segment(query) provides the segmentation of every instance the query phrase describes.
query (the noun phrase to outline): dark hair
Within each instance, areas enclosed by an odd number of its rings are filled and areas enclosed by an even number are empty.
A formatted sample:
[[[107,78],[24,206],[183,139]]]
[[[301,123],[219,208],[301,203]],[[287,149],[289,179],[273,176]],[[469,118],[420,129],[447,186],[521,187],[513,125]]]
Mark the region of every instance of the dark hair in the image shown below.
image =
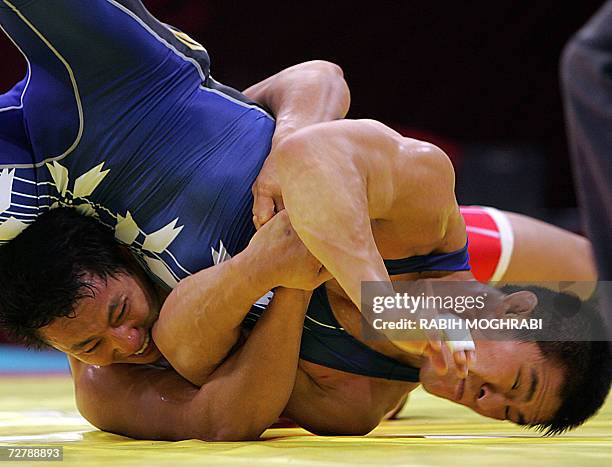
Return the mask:
[[[88,281],[88,274],[104,279],[128,269],[128,264],[112,231],[92,217],[85,216],[72,208],[57,208],[44,213],[12,240],[0,247],[0,326],[6,329],[12,339],[29,347],[40,348],[48,346],[39,334],[39,329],[49,324],[56,318],[71,316],[78,300],[93,295],[94,291]]]
[[[561,400],[561,405],[551,420],[530,426],[549,435],[556,435],[579,426],[596,413],[604,403],[609,392],[612,382],[611,347],[607,339],[605,327],[595,300],[583,301],[572,295],[534,286],[506,286],[501,289],[507,294],[523,290],[532,291],[538,298],[538,305],[529,317],[542,318],[548,329],[547,340],[541,340],[542,336],[525,332],[519,336],[519,341],[535,340],[540,351],[544,358],[561,368],[564,373],[564,382],[558,394]]]

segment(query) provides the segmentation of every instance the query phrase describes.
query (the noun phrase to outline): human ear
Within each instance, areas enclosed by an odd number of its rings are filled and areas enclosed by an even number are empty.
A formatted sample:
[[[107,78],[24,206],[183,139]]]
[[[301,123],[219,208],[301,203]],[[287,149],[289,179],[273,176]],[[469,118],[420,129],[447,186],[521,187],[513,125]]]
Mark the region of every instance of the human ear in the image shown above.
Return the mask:
[[[505,314],[528,315],[534,310],[538,303],[538,298],[532,291],[522,290],[524,291],[515,292],[505,296],[503,300],[505,310]]]

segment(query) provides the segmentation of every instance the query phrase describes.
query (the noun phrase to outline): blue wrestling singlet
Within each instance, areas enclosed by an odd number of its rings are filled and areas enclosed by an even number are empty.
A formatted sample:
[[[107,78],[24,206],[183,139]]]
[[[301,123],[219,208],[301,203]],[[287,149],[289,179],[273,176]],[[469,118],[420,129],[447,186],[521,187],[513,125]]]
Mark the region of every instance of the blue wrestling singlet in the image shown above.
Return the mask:
[[[115,232],[117,238],[138,252],[145,268],[169,287],[188,275],[222,261],[246,247],[254,232],[251,219],[252,196],[250,189],[270,148],[275,123],[270,115],[236,91],[218,84],[210,76],[207,50],[186,35],[153,19],[138,0],[0,0],[0,25],[27,58],[27,76],[10,91],[0,97],[0,243],[9,241],[44,211],[57,206],[72,206],[85,213],[94,214]],[[301,347],[302,359],[356,374],[418,382],[418,370],[403,365],[363,345],[345,332],[334,318],[323,286],[315,291],[308,310]],[[423,256],[385,262],[390,274],[432,270],[455,271],[468,269],[466,248],[450,254]],[[269,300],[271,293],[245,319],[246,326],[252,326]]]
[[[26,77],[0,99],[0,243],[10,240],[44,211],[57,205],[74,206],[83,212],[97,215],[103,223],[114,229],[117,238],[139,252],[144,265],[168,286],[245,248],[254,232],[251,219],[252,197],[250,189],[270,149],[275,120],[270,115],[236,91],[221,85],[210,78],[210,61],[205,49],[186,35],[155,20],[137,0],[0,0],[0,25],[26,58],[28,65]]]
[[[316,364],[359,375],[411,382],[419,382],[419,369],[409,366],[376,351],[359,341],[345,331],[335,318],[329,302],[325,285],[321,285],[314,291],[307,311],[301,343],[300,358]],[[393,260],[384,260],[389,275],[430,271],[444,271],[453,272],[470,270],[467,246],[452,253],[425,255]],[[253,327],[263,311],[254,306],[243,323],[247,327]]]

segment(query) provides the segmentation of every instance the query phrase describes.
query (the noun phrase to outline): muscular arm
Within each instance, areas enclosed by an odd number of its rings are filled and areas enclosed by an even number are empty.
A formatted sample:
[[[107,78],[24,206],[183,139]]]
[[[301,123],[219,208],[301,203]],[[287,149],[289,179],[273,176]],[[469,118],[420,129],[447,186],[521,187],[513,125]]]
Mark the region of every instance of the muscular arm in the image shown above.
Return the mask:
[[[273,138],[277,141],[296,130],[315,123],[344,118],[348,111],[350,104],[350,93],[340,67],[327,61],[317,60],[303,63],[287,68],[263,81],[252,86],[243,92],[246,96],[268,107],[274,114],[276,118],[276,130]]]
[[[278,284],[270,280],[271,276],[264,271],[248,250],[227,261],[182,280],[164,302],[159,318],[153,328],[152,335],[157,346],[172,365],[183,377],[195,384],[202,385],[239,339],[240,325],[253,304],[268,291]]]
[[[350,106],[350,94],[341,69],[337,65],[324,61],[318,60],[302,63],[286,69],[244,91],[248,97],[267,106],[276,115],[276,127],[272,142],[272,148],[252,188],[254,199],[253,213],[255,226],[259,228],[271,219],[273,215],[284,208],[278,178],[278,164],[282,162],[282,155],[276,150],[277,145],[301,128],[317,123],[344,118]]]
[[[269,308],[257,324],[245,344],[214,371],[201,389],[192,385],[170,369],[161,369],[147,365],[116,364],[106,367],[88,366],[70,357],[78,407],[83,416],[100,429],[140,439],[154,439],[177,440],[196,438],[206,440],[245,440],[255,438],[277,419],[287,402],[294,385],[304,315],[310,295],[306,292],[280,288]]]
[[[229,261],[203,271],[182,281],[167,299],[153,332],[156,344],[181,375],[196,384],[201,384],[224,357],[237,340],[240,324],[254,302],[274,287],[281,284],[270,280],[274,274],[261,268],[268,260],[261,261],[260,254],[247,253],[247,250]],[[350,103],[349,91],[340,68],[332,63],[321,61],[311,61],[288,68],[246,90],[244,94],[270,108],[276,114],[277,122],[274,140],[278,140],[300,128],[316,122],[345,117]],[[273,149],[254,186],[255,203],[254,214],[262,214],[262,221],[258,226],[269,220],[275,212],[272,197],[281,198],[275,179],[275,158]],[[264,255],[268,258],[275,258],[269,251]],[[276,263],[275,272],[280,268]]]
[[[282,213],[258,232],[245,250],[230,260],[200,272],[180,282],[164,303],[158,320],[153,329],[153,337],[158,347],[179,374],[196,385],[203,384],[236,343],[240,333],[240,325],[254,302],[273,287],[280,286],[298,289],[313,289],[327,277],[325,272],[320,272],[320,263],[307,251],[291,227],[286,213]]]

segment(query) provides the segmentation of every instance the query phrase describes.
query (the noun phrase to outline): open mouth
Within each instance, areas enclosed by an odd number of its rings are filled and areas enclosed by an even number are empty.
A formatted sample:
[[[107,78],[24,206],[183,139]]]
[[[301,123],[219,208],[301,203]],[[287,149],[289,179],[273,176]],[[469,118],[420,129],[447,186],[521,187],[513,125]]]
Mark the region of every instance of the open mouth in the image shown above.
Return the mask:
[[[149,346],[151,338],[150,332],[147,332],[143,343],[139,350],[134,353],[133,355],[135,356],[139,356],[144,354],[147,350]]]

